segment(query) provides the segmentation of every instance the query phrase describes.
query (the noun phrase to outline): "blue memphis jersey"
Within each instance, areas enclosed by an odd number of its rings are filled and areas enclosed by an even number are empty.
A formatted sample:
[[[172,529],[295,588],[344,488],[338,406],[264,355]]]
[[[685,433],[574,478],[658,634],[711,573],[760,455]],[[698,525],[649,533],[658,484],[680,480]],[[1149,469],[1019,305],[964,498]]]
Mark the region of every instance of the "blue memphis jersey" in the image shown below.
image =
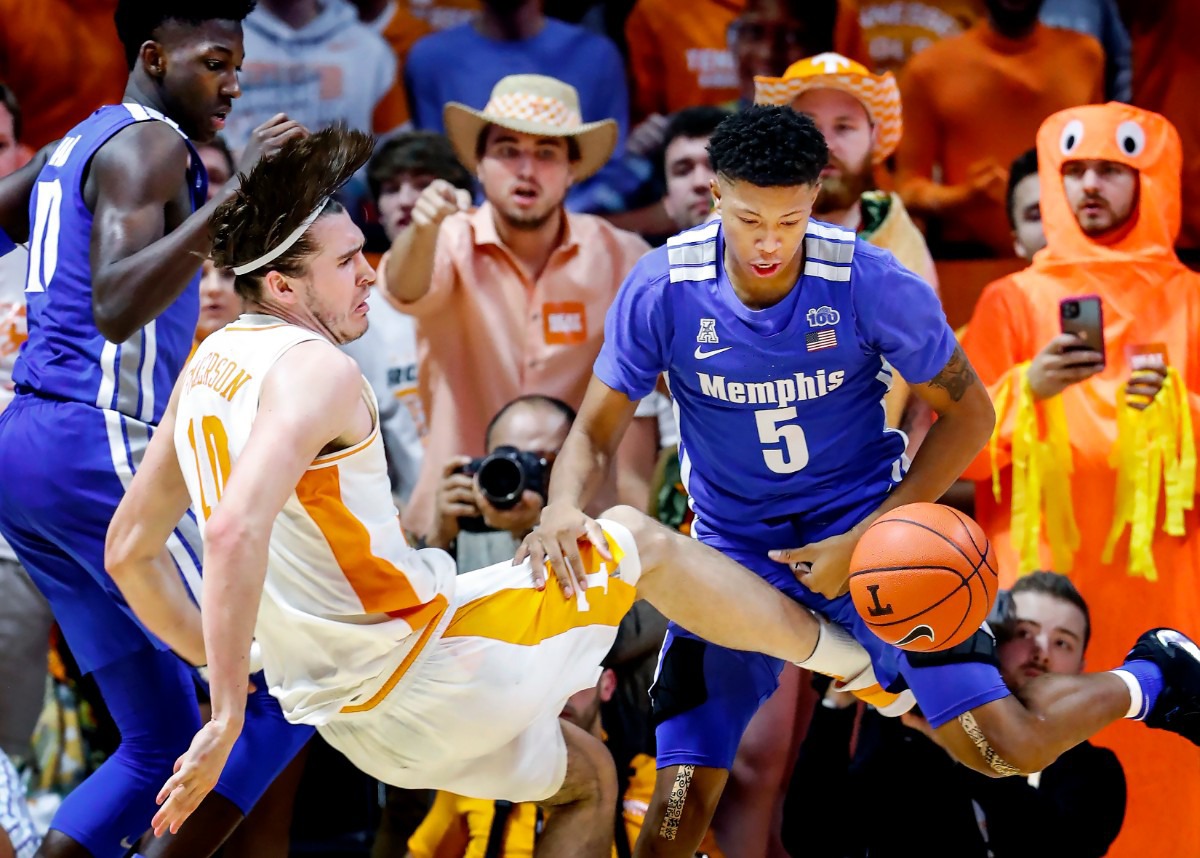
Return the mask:
[[[176,300],[158,317],[121,344],[108,342],[97,329],[93,317],[90,251],[93,217],[83,198],[84,171],[97,151],[117,132],[136,122],[165,121],[179,132],[191,153],[187,176],[194,211],[205,203],[207,176],[194,147],[172,121],[145,106],[129,103],[102,107],[64,136],[40,173],[30,203],[30,256],[26,287],[28,338],[14,366],[13,382],[48,397],[78,402],[121,413],[144,423],[157,425],[192,346],[199,313],[199,273]]]
[[[886,427],[882,399],[891,385],[893,366],[907,380],[923,384],[943,369],[957,344],[934,291],[890,255],[838,227],[811,220],[806,230],[804,268],[795,288],[778,304],[762,310],[749,309],[736,297],[723,266],[724,243],[721,222],[715,221],[682,233],[642,258],[628,276],[606,318],[605,342],[594,367],[598,378],[636,401],[653,390],[660,372],[666,372],[679,423],[681,473],[697,517],[718,531],[735,533],[747,522],[782,516],[801,516],[816,524],[883,495],[904,475],[906,436]]]

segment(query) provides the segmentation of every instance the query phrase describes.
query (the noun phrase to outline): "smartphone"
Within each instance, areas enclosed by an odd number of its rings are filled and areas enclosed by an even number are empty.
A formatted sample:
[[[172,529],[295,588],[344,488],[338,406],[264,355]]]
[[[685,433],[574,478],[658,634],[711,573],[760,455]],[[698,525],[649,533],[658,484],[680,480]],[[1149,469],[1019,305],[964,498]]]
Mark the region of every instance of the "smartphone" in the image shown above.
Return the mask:
[[[1065,351],[1095,351],[1104,356],[1105,350],[1103,327],[1103,316],[1101,300],[1096,294],[1063,299],[1060,303],[1060,323],[1062,332],[1075,334],[1080,340],[1080,344],[1069,347]],[[1101,366],[1105,365],[1103,356]]]

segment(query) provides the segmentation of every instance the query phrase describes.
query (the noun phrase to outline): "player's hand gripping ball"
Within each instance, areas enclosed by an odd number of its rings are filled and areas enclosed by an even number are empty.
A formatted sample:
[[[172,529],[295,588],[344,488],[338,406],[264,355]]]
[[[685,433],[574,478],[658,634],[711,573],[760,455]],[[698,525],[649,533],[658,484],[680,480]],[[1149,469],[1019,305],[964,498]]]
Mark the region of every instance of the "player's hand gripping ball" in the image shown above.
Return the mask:
[[[971,637],[987,617],[998,593],[997,561],[989,541],[975,521],[949,506],[931,503],[915,503],[896,508],[875,520],[860,539],[851,557],[849,585],[854,605],[871,630],[885,641],[908,651],[924,652],[949,649]]]

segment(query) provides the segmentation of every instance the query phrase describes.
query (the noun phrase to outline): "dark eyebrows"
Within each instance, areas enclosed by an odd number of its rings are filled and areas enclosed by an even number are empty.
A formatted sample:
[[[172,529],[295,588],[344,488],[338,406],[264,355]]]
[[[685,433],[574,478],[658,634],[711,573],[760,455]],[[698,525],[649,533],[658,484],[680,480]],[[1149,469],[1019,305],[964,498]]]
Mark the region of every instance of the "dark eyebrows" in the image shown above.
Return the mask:
[[[339,262],[348,260],[354,257],[364,249],[365,245],[365,240],[360,242],[351,250],[338,257]]]
[[[1056,633],[1060,633],[1070,637],[1077,641],[1082,642],[1082,636],[1065,627],[1055,627],[1051,630]],[[1017,617],[1018,624],[1023,624],[1035,627],[1040,630],[1043,624],[1031,619]]]

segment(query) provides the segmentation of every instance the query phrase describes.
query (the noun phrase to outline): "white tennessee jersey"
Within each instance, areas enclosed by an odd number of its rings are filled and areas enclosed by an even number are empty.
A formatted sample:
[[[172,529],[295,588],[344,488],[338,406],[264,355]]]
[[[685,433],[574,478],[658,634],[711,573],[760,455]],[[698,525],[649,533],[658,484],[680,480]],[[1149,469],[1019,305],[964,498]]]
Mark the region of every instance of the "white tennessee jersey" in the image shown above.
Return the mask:
[[[443,551],[411,549],[401,528],[392,497],[374,395],[364,379],[363,394],[375,422],[369,437],[351,447],[318,457],[307,470],[275,520],[270,539],[268,564],[255,635],[261,646],[267,683],[289,721],[320,725],[337,714],[371,710],[388,694],[439,626],[453,593],[456,565]],[[250,437],[264,380],[276,361],[293,345],[323,337],[270,316],[246,315],[203,340],[183,372],[174,437],[176,450],[202,533]]]

